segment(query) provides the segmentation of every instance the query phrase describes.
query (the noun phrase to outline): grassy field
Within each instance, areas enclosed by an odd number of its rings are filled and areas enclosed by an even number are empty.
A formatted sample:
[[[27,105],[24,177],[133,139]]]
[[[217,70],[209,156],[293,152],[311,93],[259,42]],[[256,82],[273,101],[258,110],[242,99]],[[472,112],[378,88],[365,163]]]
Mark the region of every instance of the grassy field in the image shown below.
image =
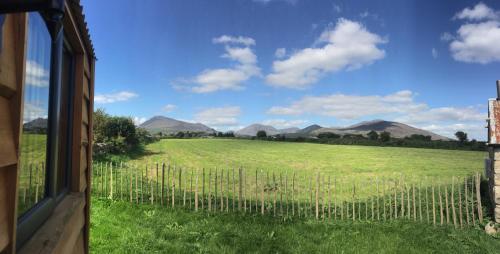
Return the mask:
[[[388,177],[403,174],[414,177],[425,176],[440,176],[463,175],[483,170],[483,159],[487,156],[486,152],[427,149],[388,147],[329,145],[302,143],[278,142],[247,140],[221,139],[166,139],[146,146],[147,155],[131,160],[131,162],[141,164],[160,161],[170,162],[188,168],[243,167],[250,170],[261,169],[276,171],[294,170],[299,171],[319,171],[334,176],[346,176],[354,174],[360,177],[384,176]]]
[[[379,223],[346,221],[322,223],[311,219],[279,219],[267,216],[228,214],[209,215],[201,212],[188,212],[178,209],[168,209],[147,205],[138,206],[124,202],[116,202],[93,198],[92,203],[90,247],[91,253],[497,253],[500,248],[500,241],[485,234],[479,228],[470,228],[462,230],[455,230],[451,226],[437,227],[410,221],[395,221]]]

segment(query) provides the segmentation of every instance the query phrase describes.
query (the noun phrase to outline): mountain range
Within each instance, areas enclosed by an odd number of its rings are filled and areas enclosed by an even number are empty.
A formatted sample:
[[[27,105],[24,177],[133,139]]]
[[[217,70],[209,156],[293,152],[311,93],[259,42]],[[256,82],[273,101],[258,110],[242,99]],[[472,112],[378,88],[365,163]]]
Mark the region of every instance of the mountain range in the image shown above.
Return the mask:
[[[451,140],[451,139],[432,132],[410,126],[402,123],[382,120],[374,120],[362,122],[346,127],[324,127],[314,124],[301,129],[296,127],[282,129],[278,129],[269,125],[255,123],[234,132],[236,136],[248,137],[255,136],[258,131],[265,131],[268,136],[280,134],[289,137],[314,137],[319,134],[328,132],[340,135],[352,134],[357,135],[365,135],[372,130],[380,133],[385,131],[390,133],[392,137],[398,138],[402,138],[416,134],[417,135],[430,136],[432,140]],[[208,134],[217,132],[216,130],[200,123],[191,123],[162,116],[156,116],[139,125],[140,127],[154,133],[160,132],[172,134],[179,132],[204,132]]]
[[[170,118],[162,116],[155,116],[141,124],[139,127],[146,129],[150,132],[155,133],[161,132],[167,134],[174,134],[180,132],[197,132],[214,133],[217,131],[205,125],[200,123],[191,123]]]

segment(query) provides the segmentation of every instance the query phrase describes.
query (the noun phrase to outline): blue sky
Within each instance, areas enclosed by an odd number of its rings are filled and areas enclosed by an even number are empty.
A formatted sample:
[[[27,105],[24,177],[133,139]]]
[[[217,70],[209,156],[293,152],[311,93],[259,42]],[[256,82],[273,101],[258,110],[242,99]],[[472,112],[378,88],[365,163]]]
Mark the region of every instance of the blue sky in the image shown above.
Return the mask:
[[[381,119],[398,121],[450,136],[457,130],[464,130],[473,138],[484,140],[486,135],[485,124],[487,99],[495,96],[495,81],[500,78],[500,1],[371,1],[237,0],[107,1],[83,0],[83,4],[98,59],[96,66],[96,107],[103,107],[111,114],[131,116],[139,122],[156,115],[163,115],[183,120],[203,123],[220,130],[237,129],[252,123],[271,124],[278,128],[294,126],[303,127],[315,123],[325,126],[343,126],[366,120]]]

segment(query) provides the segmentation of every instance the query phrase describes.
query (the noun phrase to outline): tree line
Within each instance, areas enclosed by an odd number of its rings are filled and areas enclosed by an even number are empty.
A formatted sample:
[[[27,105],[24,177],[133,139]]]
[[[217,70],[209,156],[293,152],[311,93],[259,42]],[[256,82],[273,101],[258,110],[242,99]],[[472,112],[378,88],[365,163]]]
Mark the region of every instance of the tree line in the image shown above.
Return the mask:
[[[404,138],[400,138],[392,137],[390,133],[385,131],[379,133],[375,131],[370,131],[365,136],[361,134],[349,134],[341,135],[331,132],[327,132],[321,133],[316,136],[308,137],[292,137],[281,134],[268,136],[266,132],[262,130],[256,133],[256,136],[250,139],[255,139],[273,141],[296,142],[303,142],[327,144],[348,145],[384,146],[403,147],[426,148],[460,150],[486,151],[486,142],[478,141],[474,139],[470,140],[469,141],[467,133],[458,130],[455,134],[456,140],[451,140],[447,141],[443,140],[432,140],[431,136],[415,134]]]

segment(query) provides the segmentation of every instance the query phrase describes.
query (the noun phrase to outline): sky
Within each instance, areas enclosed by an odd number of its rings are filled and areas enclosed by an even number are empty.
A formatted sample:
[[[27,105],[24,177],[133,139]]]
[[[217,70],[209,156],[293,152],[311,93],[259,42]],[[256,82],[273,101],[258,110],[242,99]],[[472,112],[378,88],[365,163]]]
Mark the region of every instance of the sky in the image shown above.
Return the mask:
[[[380,119],[401,122],[450,137],[458,130],[466,131],[471,139],[486,140],[487,100],[496,96],[495,80],[500,79],[500,1],[426,1],[420,0],[388,1],[264,0],[170,0],[114,1],[82,0],[97,58],[95,80],[95,108],[103,108],[110,114],[132,117],[138,124],[153,116],[160,115],[191,122],[200,122],[221,131],[236,130],[252,123],[270,124],[277,128],[300,127],[316,124],[327,127],[344,126],[367,120]]]

